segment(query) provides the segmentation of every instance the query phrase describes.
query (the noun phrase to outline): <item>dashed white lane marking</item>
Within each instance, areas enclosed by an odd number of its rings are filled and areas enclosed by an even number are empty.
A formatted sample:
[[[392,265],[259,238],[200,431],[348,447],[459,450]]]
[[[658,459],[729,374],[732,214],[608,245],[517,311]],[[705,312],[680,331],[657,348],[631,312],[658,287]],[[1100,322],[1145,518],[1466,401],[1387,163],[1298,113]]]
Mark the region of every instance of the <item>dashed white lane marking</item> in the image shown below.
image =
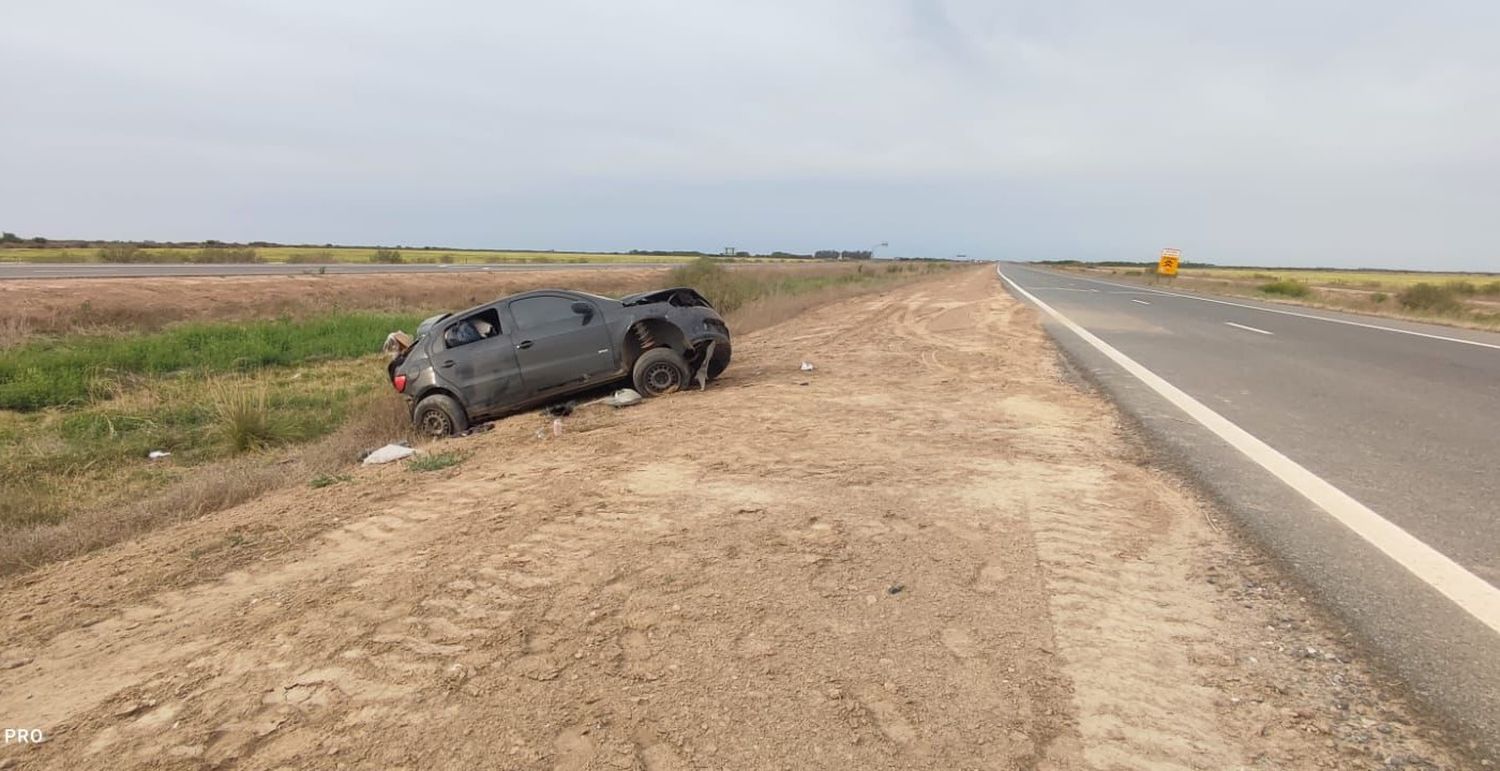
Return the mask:
[[[1046,304],[997,269],[997,273],[1010,287],[1164,398],[1416,576],[1458,605],[1462,610],[1500,634],[1500,590],[1490,584],[1329,483],[1163,379]]]
[[[1500,344],[1491,343],[1428,333],[1373,324],[1253,305],[1206,297],[1165,291],[1146,287],[1135,287],[1132,291],[1147,292],[1174,297],[1212,303],[1301,318],[1420,337],[1493,349],[1500,349]],[[1083,277],[1069,277],[1077,280],[1093,282],[1113,287],[1124,288],[1129,286]]]
[[[1130,301],[1136,303],[1144,305],[1150,305],[1151,303],[1147,301],[1132,298]]]
[[[1265,335],[1275,335],[1272,332],[1265,330],[1244,325],[1232,322],[1224,322],[1226,325],[1240,329]]]

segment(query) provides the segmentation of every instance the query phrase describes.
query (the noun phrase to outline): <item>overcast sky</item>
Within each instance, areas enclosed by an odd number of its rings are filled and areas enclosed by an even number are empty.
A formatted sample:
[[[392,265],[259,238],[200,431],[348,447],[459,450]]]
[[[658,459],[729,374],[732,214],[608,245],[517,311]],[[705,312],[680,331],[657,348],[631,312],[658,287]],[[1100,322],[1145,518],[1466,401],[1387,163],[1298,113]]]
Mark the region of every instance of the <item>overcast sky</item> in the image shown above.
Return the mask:
[[[888,240],[886,255],[1149,259],[1163,246],[1181,247],[1187,259],[1235,263],[1500,269],[1500,4],[1493,0],[1217,1],[632,0],[317,2],[309,0],[54,0],[6,3],[0,30],[0,227],[26,236],[244,240],[574,249],[861,249]]]

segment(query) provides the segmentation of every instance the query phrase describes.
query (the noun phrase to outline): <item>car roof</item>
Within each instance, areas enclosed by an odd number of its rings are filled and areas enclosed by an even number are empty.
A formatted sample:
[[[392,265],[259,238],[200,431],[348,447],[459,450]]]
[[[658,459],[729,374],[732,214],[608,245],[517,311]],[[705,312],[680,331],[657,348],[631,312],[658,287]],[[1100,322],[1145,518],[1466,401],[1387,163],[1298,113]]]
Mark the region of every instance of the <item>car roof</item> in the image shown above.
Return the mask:
[[[564,295],[618,303],[618,299],[592,293],[575,290],[552,288],[542,288],[504,296],[455,312],[435,317],[429,320],[436,324],[449,317],[462,317],[503,303],[534,296],[547,295]],[[424,321],[422,325],[427,325],[428,321]]]

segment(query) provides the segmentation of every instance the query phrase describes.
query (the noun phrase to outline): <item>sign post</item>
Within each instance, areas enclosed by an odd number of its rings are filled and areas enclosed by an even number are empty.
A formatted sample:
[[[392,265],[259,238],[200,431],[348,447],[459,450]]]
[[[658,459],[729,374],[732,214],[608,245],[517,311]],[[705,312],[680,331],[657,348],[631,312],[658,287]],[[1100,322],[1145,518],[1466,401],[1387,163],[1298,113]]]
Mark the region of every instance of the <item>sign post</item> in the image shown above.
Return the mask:
[[[1180,250],[1173,248],[1166,248],[1161,251],[1157,269],[1157,275],[1172,278],[1177,275],[1180,262]]]

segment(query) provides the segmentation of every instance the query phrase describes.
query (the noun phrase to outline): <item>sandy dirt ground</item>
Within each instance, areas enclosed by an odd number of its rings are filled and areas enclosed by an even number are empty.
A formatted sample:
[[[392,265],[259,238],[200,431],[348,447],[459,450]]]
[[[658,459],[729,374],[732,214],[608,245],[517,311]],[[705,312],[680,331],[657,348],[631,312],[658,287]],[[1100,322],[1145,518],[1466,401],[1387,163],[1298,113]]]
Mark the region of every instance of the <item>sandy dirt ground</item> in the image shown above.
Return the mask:
[[[441,444],[467,455],[461,466],[430,473],[383,466],[328,488],[292,490],[11,580],[0,586],[0,722],[44,731],[43,745],[0,747],[0,767],[44,768],[1067,769],[1460,768],[1463,762],[1327,624],[1122,431],[1111,406],[1068,380],[1035,318],[982,268],[841,302],[736,340],[736,362],[716,385],[626,409],[586,408],[565,419],[558,437],[538,414],[507,419],[490,432]]]

